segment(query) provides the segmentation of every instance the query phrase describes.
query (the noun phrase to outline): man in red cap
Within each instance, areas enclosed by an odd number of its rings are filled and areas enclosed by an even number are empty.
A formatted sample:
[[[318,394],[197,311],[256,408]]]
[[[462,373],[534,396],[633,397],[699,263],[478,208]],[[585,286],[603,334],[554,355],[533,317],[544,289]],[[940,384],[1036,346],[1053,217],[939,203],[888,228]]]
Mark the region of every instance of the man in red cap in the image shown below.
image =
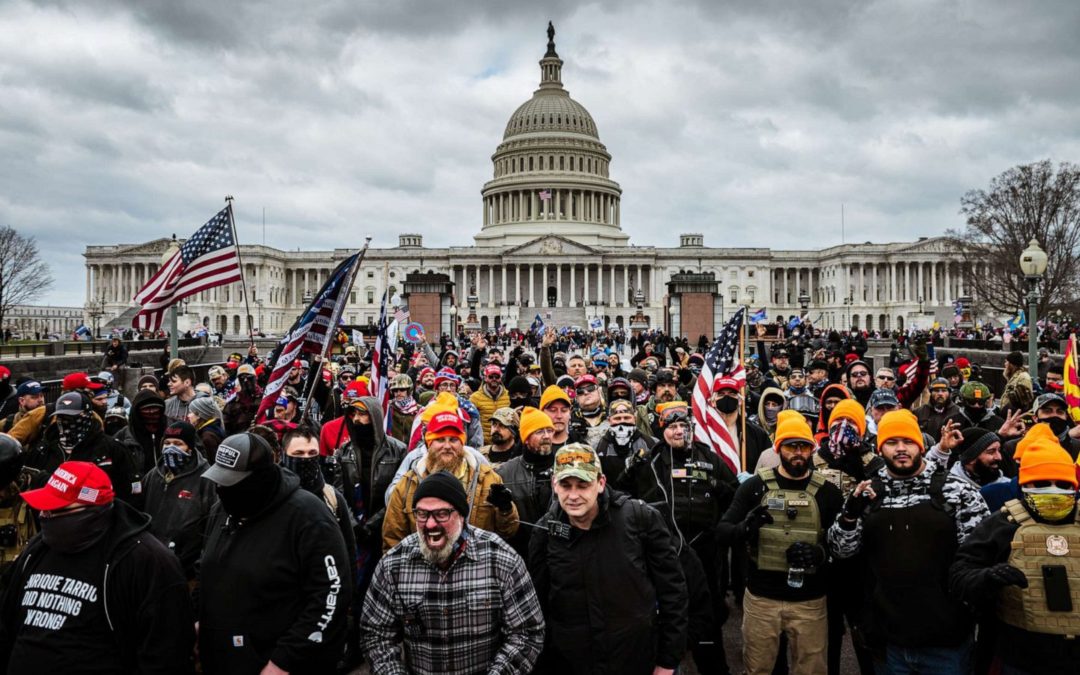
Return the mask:
[[[42,488],[21,493],[26,503],[40,511],[41,535],[30,543],[13,566],[13,577],[0,605],[0,670],[10,675],[62,672],[84,672],[92,665],[94,672],[121,674],[140,672],[187,674],[192,672],[191,654],[195,639],[193,611],[185,579],[176,557],[148,532],[150,517],[115,499],[112,482],[103,470],[89,462],[66,462],[60,465]]]
[[[591,374],[586,374],[577,378],[575,382],[575,403],[571,418],[571,428],[591,447],[595,448],[609,428],[606,418],[606,408],[597,378]]]
[[[503,385],[503,370],[498,364],[490,363],[483,368],[483,383],[478,391],[474,392],[470,397],[470,401],[475,405],[479,412],[481,429],[482,429],[485,445],[491,443],[490,421],[493,414],[496,410],[510,406],[509,392]]]

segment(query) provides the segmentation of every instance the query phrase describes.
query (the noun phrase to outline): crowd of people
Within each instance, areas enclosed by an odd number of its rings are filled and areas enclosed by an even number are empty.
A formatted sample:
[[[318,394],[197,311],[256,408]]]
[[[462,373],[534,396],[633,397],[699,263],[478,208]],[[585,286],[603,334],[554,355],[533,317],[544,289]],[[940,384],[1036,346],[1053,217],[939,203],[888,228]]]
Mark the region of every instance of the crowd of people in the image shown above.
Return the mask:
[[[366,660],[374,673],[674,673],[688,657],[700,673],[730,673],[724,633],[739,631],[746,673],[839,673],[846,639],[863,673],[1076,673],[1080,665],[1080,539],[1076,505],[1080,433],[1063,395],[1063,371],[1045,355],[1033,380],[1019,351],[1001,354],[1005,385],[994,392],[970,359],[935,357],[925,335],[900,335],[891,354],[872,368],[865,333],[823,333],[805,325],[785,337],[757,342],[738,373],[718,373],[700,390],[710,345],[651,332],[633,336],[575,331],[473,335],[401,345],[388,368],[385,399],[371,377],[371,352],[361,345],[330,359],[297,360],[270,408],[261,407],[271,368],[254,346],[205,372],[177,359],[127,385],[126,352],[116,339],[100,373],[68,373],[54,402],[39,382],[0,369],[0,586],[0,673],[350,673]],[[725,433],[743,460],[735,466],[710,443]],[[742,608],[741,627],[727,622],[733,602]],[[713,435],[699,433],[700,417],[714,420]]]

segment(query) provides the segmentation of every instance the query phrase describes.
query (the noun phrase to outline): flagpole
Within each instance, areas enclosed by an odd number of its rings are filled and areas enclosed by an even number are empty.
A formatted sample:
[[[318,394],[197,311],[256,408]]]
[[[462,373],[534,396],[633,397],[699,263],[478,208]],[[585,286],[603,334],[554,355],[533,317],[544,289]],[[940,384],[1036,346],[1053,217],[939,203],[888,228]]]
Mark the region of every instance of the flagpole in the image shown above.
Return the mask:
[[[246,285],[246,275],[240,251],[240,245],[234,218],[232,206],[233,196],[228,194],[225,198],[227,206],[230,224],[236,248],[237,260],[240,266],[242,287],[246,316],[246,320],[249,331],[249,342],[250,346],[254,346],[253,319],[250,310],[248,293]]]
[[[747,473],[747,468],[746,463],[747,459],[746,454],[747,443],[746,438],[746,426],[747,422],[746,405],[747,393],[748,385],[746,385],[740,403],[741,408],[740,453],[740,470]],[[749,306],[743,305],[745,310],[743,324],[739,332],[739,344],[738,353],[739,365],[741,365],[745,359],[744,351],[745,347],[749,324],[748,318],[749,314]]]
[[[327,357],[337,331],[337,327],[350,293],[356,276],[370,244],[371,237],[366,237],[364,245],[358,254],[358,258],[352,269],[339,294],[340,301],[330,319],[330,323],[324,337],[324,342],[320,354],[321,355],[319,370],[321,378],[322,363]],[[310,405],[318,380],[313,378],[307,389],[307,393],[303,405],[304,416],[313,421],[310,417]]]

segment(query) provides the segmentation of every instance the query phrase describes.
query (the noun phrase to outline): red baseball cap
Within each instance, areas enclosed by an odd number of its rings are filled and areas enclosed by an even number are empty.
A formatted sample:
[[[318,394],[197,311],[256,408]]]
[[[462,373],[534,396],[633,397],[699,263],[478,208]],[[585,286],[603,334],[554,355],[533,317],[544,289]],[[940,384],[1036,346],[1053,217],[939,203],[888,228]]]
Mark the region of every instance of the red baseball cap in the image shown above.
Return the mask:
[[[583,386],[584,385],[591,384],[595,385],[597,382],[596,378],[590,374],[585,374],[578,378],[574,383],[575,389]]]
[[[719,391],[725,389],[730,389],[738,391],[742,388],[740,382],[736,378],[730,377],[721,377],[714,380],[713,391]]]
[[[463,421],[456,412],[445,411],[435,414],[428,423],[426,429],[425,438],[431,438],[447,436],[455,436],[459,438],[464,442],[465,436]]]
[[[0,379],[7,379],[11,376],[11,371],[5,366],[0,366]]]
[[[956,359],[956,364],[958,368],[965,368],[970,367],[970,361],[965,357],[960,357]]]
[[[502,369],[499,365],[493,364],[486,365],[483,370],[483,373],[485,377],[493,374],[498,375],[502,375]]]
[[[98,382],[93,382],[85,372],[76,372],[68,375],[63,378],[62,387],[65,391],[72,391],[82,389],[86,389],[96,391],[104,388],[105,384]]]
[[[44,487],[20,493],[30,507],[42,511],[51,511],[76,503],[88,505],[108,505],[114,500],[114,492],[110,478],[102,469],[90,462],[68,461],[60,465],[48,480]]]

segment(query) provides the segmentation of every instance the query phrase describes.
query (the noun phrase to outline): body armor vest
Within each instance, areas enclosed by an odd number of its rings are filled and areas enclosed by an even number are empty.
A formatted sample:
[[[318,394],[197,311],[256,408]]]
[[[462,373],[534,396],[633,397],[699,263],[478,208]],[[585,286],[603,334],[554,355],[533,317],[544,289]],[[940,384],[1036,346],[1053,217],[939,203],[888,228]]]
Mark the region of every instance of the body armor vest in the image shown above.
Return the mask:
[[[1080,525],[1076,521],[1058,526],[1036,522],[1020,500],[1007,501],[1002,509],[1007,510],[1009,521],[1020,524],[1012,539],[1008,563],[1025,573],[1029,586],[1025,590],[1015,586],[1006,586],[1001,593],[998,610],[999,618],[1005,623],[1030,632],[1071,636],[1080,636]],[[1051,611],[1047,606],[1043,566],[1065,566],[1072,606],[1072,611]]]
[[[826,482],[825,478],[815,471],[811,473],[809,482],[805,490],[786,490],[779,487],[774,469],[762,469],[758,473],[767,488],[761,503],[766,505],[775,522],[760,528],[756,548],[751,546],[751,555],[759,570],[785,572],[789,569],[786,552],[793,543],[802,542],[817,545],[821,543],[822,533],[820,514],[815,494]]]
[[[19,555],[36,532],[37,528],[29,507],[19,498],[14,498],[11,503],[0,506],[0,570],[6,569]]]

